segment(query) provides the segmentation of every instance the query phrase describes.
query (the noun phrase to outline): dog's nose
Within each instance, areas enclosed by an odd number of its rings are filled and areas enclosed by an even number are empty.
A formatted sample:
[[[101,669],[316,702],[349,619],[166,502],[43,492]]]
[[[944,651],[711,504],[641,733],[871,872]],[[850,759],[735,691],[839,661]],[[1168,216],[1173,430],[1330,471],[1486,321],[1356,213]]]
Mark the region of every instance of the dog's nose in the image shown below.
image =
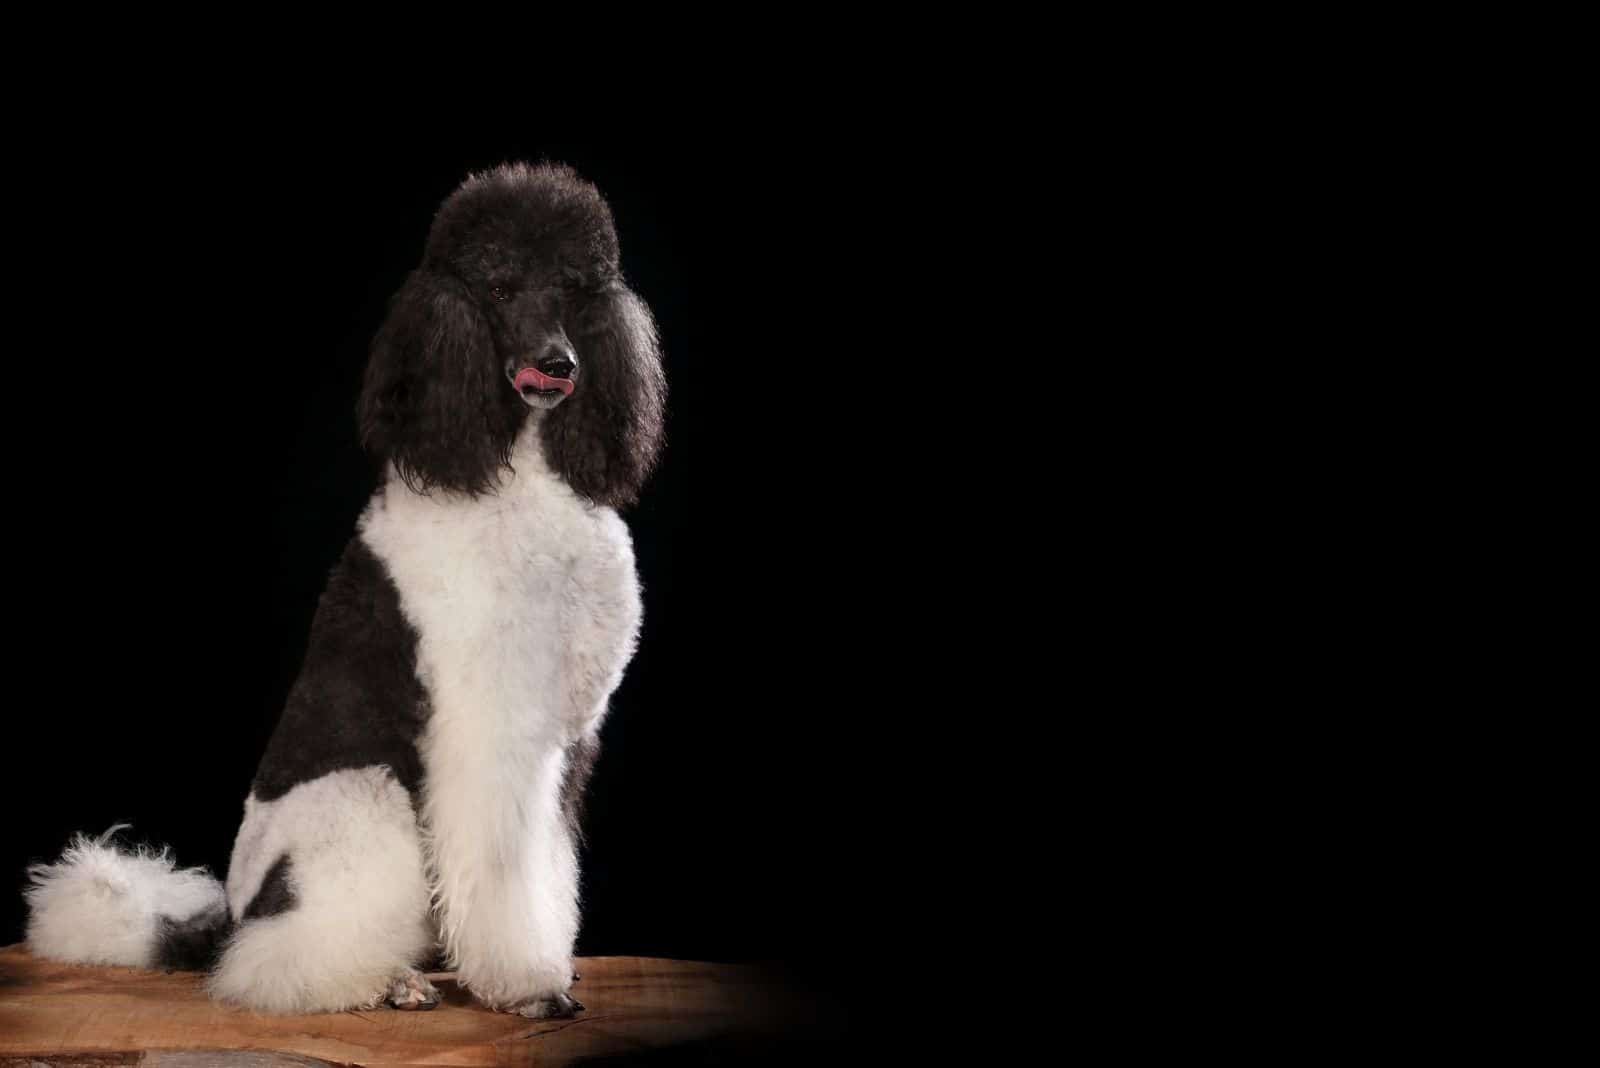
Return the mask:
[[[541,373],[554,378],[570,379],[577,366],[575,357],[571,352],[561,347],[554,346],[534,365]]]

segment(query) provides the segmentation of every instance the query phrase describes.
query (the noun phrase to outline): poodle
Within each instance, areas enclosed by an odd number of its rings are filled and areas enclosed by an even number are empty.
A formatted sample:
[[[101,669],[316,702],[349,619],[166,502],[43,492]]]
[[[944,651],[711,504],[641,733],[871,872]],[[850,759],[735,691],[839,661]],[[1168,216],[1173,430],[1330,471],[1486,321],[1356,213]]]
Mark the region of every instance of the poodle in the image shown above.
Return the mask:
[[[166,851],[117,848],[113,835],[76,838],[57,863],[30,868],[28,944],[39,955],[63,961],[206,970],[213,997],[265,1013],[309,1013],[378,1006],[429,1008],[439,1000],[421,968],[440,956],[483,1005],[535,1018],[570,1016],[583,1007],[570,994],[579,913],[576,844],[581,803],[609,699],[633,653],[641,621],[641,598],[629,533],[617,510],[634,502],[660,448],[666,390],[653,316],[622,279],[614,222],[602,195],[567,166],[517,164],[469,176],[442,204],[431,225],[420,266],[406,278],[373,342],[357,408],[362,441],[384,472],[320,598],[304,662],[247,796],[224,886],[202,869],[179,869]]]

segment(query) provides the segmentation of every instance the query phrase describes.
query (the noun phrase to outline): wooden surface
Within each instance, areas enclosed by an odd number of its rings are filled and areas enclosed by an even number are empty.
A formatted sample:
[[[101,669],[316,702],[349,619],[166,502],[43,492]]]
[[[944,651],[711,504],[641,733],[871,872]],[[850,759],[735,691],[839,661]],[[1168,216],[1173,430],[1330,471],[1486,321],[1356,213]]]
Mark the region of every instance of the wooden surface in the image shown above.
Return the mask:
[[[213,1002],[204,995],[201,974],[59,964],[34,957],[19,945],[0,949],[0,1066],[27,1065],[133,1064],[172,1068],[338,1064],[508,1065],[565,1063],[584,1058],[658,1054],[735,1043],[758,1042],[781,1031],[775,1005],[756,972],[736,966],[629,957],[584,958],[577,962],[582,978],[572,992],[588,1008],[571,1020],[534,1021],[481,1008],[446,972],[429,975],[444,997],[441,1005],[428,1012],[403,1012],[388,1008],[306,1016],[262,1016]]]

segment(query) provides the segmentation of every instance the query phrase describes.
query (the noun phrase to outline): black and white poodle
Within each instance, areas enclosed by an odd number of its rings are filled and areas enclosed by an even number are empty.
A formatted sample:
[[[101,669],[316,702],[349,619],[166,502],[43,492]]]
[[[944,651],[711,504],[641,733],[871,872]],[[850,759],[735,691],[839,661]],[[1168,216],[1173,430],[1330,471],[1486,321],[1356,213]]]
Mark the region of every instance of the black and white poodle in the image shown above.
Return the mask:
[[[30,869],[28,945],[57,960],[156,967],[209,967],[212,995],[264,1013],[326,1012],[379,1004],[429,1008],[438,997],[418,968],[441,951],[464,985],[485,1005],[534,1017],[570,1015],[581,1007],[569,994],[578,921],[577,819],[604,712],[635,647],[642,608],[629,532],[615,509],[634,502],[660,445],[665,388],[653,318],[621,278],[613,219],[600,193],[566,166],[510,164],[468,178],[437,211],[420,265],[400,289],[373,344],[358,409],[362,439],[386,471],[320,598],[304,663],[248,794],[224,887],[201,869],[178,870],[166,853],[120,850],[106,837],[76,839],[57,863]]]

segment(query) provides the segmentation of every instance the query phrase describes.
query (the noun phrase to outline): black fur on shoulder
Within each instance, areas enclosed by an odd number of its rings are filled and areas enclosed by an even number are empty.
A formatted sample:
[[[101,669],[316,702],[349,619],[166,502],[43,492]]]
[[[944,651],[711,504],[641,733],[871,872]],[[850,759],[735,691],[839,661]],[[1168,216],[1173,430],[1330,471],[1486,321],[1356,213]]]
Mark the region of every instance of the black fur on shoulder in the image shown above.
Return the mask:
[[[331,574],[313,619],[306,657],[258,767],[251,794],[261,801],[277,800],[295,786],[338,770],[385,764],[414,799],[422,781],[422,767],[416,744],[430,711],[427,694],[416,674],[417,632],[405,616],[398,591],[385,566],[359,536],[352,539]]]
[[[403,283],[373,344],[358,411],[363,443],[376,458],[391,461],[409,486],[420,493],[438,489],[475,495],[494,491],[502,469],[510,468],[512,443],[528,419],[537,419],[547,459],[577,492],[597,503],[622,507],[635,501],[660,447],[666,390],[655,326],[646,305],[622,281],[612,213],[598,191],[565,165],[516,163],[471,176],[443,204],[432,223],[422,263]],[[518,368],[534,365],[554,353],[567,354],[575,364],[572,393],[548,408],[527,404],[512,382]]]

